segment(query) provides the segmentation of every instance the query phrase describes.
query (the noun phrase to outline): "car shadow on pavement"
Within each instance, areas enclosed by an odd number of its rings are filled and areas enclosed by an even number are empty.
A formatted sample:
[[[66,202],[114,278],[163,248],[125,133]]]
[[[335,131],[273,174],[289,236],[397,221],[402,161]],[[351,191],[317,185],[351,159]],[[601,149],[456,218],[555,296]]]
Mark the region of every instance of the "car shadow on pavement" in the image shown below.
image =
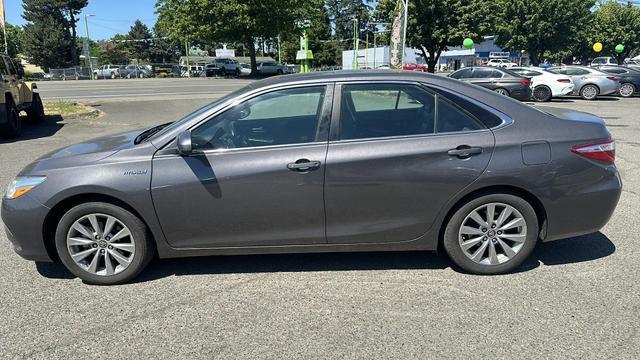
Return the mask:
[[[5,139],[0,137],[0,144],[9,143],[14,143],[22,141],[49,137],[57,133],[64,125],[62,122],[64,118],[60,115],[48,115],[39,123],[32,123],[26,120],[22,119],[22,134],[20,137],[13,139]]]
[[[172,276],[210,275],[221,274],[250,273],[299,272],[367,271],[376,270],[421,270],[453,268],[456,272],[462,272],[448,258],[445,254],[438,254],[431,252],[416,251],[414,252],[374,252],[256,255],[198,257],[157,260],[153,261],[133,283],[152,281]],[[615,246],[603,233],[598,233],[546,243],[539,244],[532,255],[515,273],[524,272],[537,268],[542,264],[549,266],[590,261],[609,256],[615,252]],[[59,263],[36,263],[37,271],[44,277],[58,279],[70,279],[75,278]]]

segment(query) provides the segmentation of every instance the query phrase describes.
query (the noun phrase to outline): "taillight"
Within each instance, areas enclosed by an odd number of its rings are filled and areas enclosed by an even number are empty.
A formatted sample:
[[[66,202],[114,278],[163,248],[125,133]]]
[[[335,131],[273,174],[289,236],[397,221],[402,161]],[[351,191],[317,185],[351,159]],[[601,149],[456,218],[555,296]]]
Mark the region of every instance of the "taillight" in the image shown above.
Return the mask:
[[[558,82],[563,83],[571,83],[571,80],[569,79],[557,79]]]
[[[609,76],[611,77],[607,77],[607,79],[614,81],[618,81],[621,79],[617,77]]]
[[[606,162],[613,164],[615,161],[615,140],[608,140],[602,142],[580,145],[572,147],[571,150],[574,153],[585,157],[591,159],[598,160]]]
[[[530,80],[526,79],[522,79],[521,81],[520,79],[520,84],[524,86],[529,86],[530,84]]]

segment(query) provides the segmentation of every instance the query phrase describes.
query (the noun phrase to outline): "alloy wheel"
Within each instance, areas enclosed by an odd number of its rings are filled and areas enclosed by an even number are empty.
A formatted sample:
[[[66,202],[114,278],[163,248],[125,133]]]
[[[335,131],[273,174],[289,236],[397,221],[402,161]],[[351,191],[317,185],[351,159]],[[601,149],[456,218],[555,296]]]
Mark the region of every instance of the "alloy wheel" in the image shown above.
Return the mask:
[[[496,89],[493,91],[501,95],[508,96],[509,96],[509,94],[507,90],[500,88]]]
[[[510,205],[503,203],[490,203],[479,206],[469,213],[463,221],[458,234],[459,245],[466,256],[477,264],[486,265],[498,265],[503,264],[514,258],[524,246],[527,236],[527,225],[524,217],[517,209]]]
[[[626,97],[631,97],[635,91],[635,87],[632,84],[628,83],[624,83],[626,84],[622,84],[619,91],[621,96]]]
[[[582,93],[583,98],[588,99],[586,100],[591,100],[597,97],[598,93],[598,92],[597,88],[591,85],[588,85],[583,88]]]
[[[67,248],[72,259],[78,267],[92,274],[103,276],[109,276],[117,274],[125,270],[131,263],[135,255],[135,240],[130,230],[123,222],[112,216],[104,214],[93,213],[84,216],[74,222],[68,232],[66,242]]]

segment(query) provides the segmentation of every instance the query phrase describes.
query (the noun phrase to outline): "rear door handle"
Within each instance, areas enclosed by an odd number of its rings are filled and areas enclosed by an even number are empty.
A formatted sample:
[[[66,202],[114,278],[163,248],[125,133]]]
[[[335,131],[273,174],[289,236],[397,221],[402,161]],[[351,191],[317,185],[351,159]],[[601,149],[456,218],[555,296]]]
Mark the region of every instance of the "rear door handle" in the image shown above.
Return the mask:
[[[301,172],[306,172],[314,170],[319,168],[322,162],[318,161],[311,161],[307,159],[300,159],[296,161],[297,162],[287,164],[287,168],[292,171]]]
[[[467,145],[461,145],[454,149],[452,149],[448,151],[448,155],[452,156],[456,156],[459,158],[467,158],[473,155],[481,154],[483,150],[482,149],[481,147],[471,147]]]

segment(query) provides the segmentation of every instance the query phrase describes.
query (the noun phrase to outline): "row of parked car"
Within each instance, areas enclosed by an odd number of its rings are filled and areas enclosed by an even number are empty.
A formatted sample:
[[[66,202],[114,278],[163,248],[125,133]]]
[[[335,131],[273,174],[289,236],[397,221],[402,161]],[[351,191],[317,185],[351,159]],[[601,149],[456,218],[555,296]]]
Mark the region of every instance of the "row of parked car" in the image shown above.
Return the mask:
[[[542,102],[550,101],[554,97],[577,95],[586,100],[593,100],[602,95],[610,95],[617,94],[623,97],[630,97],[640,92],[640,68],[635,65],[622,66],[612,65],[606,65],[589,67],[573,65],[569,66],[561,66],[544,69],[539,67],[515,67],[505,68],[485,66],[464,68],[452,73],[449,77],[481,86],[501,94],[523,101],[532,100]]]
[[[228,58],[217,58],[206,66],[204,70],[207,77],[233,75],[238,76],[251,74],[251,66],[248,64],[241,63],[234,59]],[[272,61],[257,62],[257,73],[263,75],[277,75],[290,74],[295,71],[292,67]]]

